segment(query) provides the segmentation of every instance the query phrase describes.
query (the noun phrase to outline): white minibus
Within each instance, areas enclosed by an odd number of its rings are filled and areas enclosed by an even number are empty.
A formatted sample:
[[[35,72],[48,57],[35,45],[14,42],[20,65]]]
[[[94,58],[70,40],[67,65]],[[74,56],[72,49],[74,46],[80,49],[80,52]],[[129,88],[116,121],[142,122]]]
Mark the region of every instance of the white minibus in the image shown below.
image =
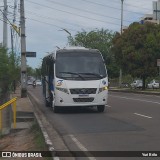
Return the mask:
[[[91,49],[80,47],[70,47],[56,50],[55,52],[48,55],[43,58],[42,67],[42,76],[43,92],[47,106],[53,106],[54,112],[58,112],[62,107],[82,107],[80,106],[87,107],[97,107],[98,112],[103,112],[107,104],[108,94],[108,77],[106,67],[102,56],[100,52],[96,49]]]

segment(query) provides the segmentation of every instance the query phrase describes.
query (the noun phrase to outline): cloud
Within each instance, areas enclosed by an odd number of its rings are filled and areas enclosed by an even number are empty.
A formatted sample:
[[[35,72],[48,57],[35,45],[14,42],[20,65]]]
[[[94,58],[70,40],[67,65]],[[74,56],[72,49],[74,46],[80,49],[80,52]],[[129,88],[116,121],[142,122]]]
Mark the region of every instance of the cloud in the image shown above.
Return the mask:
[[[25,5],[26,27],[26,41],[27,51],[33,51],[37,52],[37,58],[27,58],[27,64],[34,68],[38,67],[41,63],[41,59],[45,56],[46,52],[49,52],[55,50],[56,46],[63,47],[67,45],[67,38],[68,34],[64,31],[59,31],[63,28],[66,29],[74,36],[78,31],[82,31],[82,29],[89,31],[96,29],[96,28],[101,29],[101,28],[108,29],[114,31],[120,31],[121,19],[121,0],[111,0],[113,1],[105,0],[78,0],[74,1],[66,0],[37,0],[39,1],[31,0],[25,0]],[[125,26],[135,21],[139,21],[140,17],[147,13],[152,13],[152,0],[140,0],[142,1],[134,0],[124,0],[124,18],[123,23]],[[3,24],[0,20],[0,42],[2,41],[3,29],[2,30]],[[10,31],[8,31],[8,41],[10,41]],[[14,1],[10,1],[9,5],[13,5]],[[17,24],[19,24],[18,16],[17,18]],[[0,1],[0,6],[4,4]],[[10,13],[14,10],[10,8]]]

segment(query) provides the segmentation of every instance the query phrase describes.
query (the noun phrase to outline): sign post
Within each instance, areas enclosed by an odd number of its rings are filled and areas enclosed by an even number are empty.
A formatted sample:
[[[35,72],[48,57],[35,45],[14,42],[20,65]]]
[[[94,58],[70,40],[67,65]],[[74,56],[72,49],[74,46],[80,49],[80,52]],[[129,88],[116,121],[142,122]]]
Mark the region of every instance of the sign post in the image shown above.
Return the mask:
[[[157,65],[159,68],[159,77],[160,75],[160,59],[157,59]]]

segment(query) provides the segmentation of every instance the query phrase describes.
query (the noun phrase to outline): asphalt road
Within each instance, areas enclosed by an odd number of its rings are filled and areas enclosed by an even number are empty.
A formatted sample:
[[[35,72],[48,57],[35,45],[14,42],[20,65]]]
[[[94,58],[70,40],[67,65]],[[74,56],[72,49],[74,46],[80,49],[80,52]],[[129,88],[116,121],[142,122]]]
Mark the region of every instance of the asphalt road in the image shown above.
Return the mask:
[[[68,109],[64,109],[59,113],[54,113],[51,108],[45,107],[42,95],[42,90],[40,86],[38,86],[34,89],[29,85],[28,89],[39,101],[39,107],[43,112],[50,122],[62,137],[68,147],[73,151],[77,150],[84,151],[87,155],[89,152],[87,151],[160,151],[160,100],[160,96],[128,93],[123,93],[109,92],[109,98],[108,105],[104,113],[97,113],[97,110],[92,108],[86,109],[87,108],[76,109],[72,108]],[[156,159],[160,159],[160,157],[158,158],[149,157],[141,158],[140,157],[134,158],[119,158],[116,157],[116,152],[114,152],[115,156],[111,157],[93,157],[85,158],[83,159],[97,160],[101,159],[108,160],[127,160]],[[76,159],[82,159],[81,157]]]

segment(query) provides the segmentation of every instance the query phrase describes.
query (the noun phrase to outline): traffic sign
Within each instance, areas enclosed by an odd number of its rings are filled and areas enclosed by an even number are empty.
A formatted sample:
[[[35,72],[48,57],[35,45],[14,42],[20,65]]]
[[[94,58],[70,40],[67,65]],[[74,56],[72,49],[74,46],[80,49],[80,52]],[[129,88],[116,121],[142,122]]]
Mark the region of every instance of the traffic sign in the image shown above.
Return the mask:
[[[26,57],[36,57],[36,52],[26,52]]]
[[[159,66],[160,68],[160,59],[157,59],[157,66]]]

